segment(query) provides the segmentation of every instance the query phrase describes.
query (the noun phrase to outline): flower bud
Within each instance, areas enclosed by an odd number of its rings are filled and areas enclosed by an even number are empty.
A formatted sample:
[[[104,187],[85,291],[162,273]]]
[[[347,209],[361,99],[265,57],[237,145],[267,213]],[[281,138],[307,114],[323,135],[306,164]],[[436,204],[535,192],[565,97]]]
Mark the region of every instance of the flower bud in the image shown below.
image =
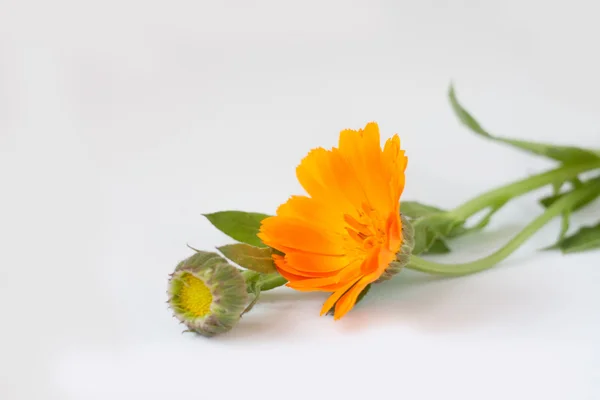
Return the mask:
[[[247,303],[248,298],[245,281],[240,270],[229,264],[216,253],[199,252],[178,264],[169,281],[169,304],[174,312],[174,316],[187,326],[189,330],[205,336],[211,336],[229,331],[238,321]]]

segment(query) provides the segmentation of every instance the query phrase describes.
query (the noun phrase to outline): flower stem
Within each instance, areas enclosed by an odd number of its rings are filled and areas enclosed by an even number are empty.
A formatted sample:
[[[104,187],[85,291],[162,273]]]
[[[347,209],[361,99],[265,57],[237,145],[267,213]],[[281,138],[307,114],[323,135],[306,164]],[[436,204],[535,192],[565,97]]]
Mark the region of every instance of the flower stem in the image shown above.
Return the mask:
[[[559,199],[528,225],[502,248],[488,256],[472,262],[457,264],[445,264],[437,263],[425,260],[416,256],[412,256],[409,263],[406,268],[432,274],[450,276],[459,276],[466,275],[482,271],[490,268],[506,258],[517,249],[528,239],[548,222],[555,217],[559,215],[565,210],[570,209],[587,196],[600,189],[600,182],[591,182],[584,185]]]
[[[286,284],[288,281],[280,275],[278,274],[272,274],[272,276],[270,276],[262,281],[260,287],[262,292],[263,291],[268,291]]]
[[[288,281],[284,278],[278,273],[264,274],[248,270],[241,272],[246,282],[249,293],[255,293],[257,288],[261,292],[271,290],[286,284]]]
[[[600,168],[600,159],[589,162],[564,166],[506,185],[483,194],[461,205],[449,212],[453,216],[459,220],[465,220],[471,216],[484,209],[512,199],[549,184],[557,182],[563,182],[577,177],[580,173],[591,170]]]

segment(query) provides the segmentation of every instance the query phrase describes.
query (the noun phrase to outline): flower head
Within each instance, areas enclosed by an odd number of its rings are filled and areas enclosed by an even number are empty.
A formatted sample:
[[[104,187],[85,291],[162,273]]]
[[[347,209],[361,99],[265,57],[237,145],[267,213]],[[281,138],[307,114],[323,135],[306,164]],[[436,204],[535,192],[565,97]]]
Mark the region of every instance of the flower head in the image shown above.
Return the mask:
[[[169,303],[174,312],[175,317],[187,325],[188,329],[206,336],[210,336],[228,331],[238,322],[247,302],[246,283],[240,271],[228,263],[216,253],[198,252],[194,255],[179,263],[169,282]]]
[[[403,232],[399,209],[399,200],[404,187],[407,159],[400,147],[400,139],[396,134],[387,141],[381,150],[379,130],[376,123],[369,123],[362,131],[345,130],[340,133],[338,148],[328,150],[321,148],[314,149],[303,159],[296,172],[299,182],[310,196],[293,196],[278,208],[276,216],[263,220],[259,236],[265,244],[285,254],[273,256],[278,270],[289,282],[288,287],[303,291],[322,291],[333,292],[322,308],[321,315],[325,314],[335,305],[335,319],[341,318],[354,306],[360,293],[371,283],[383,277],[387,268],[394,262],[403,242]]]

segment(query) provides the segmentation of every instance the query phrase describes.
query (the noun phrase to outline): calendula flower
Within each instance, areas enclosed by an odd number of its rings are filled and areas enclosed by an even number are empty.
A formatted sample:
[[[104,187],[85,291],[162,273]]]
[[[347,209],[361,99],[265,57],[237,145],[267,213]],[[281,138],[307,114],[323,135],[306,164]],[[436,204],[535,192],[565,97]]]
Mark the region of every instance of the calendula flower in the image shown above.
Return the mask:
[[[335,305],[334,319],[339,319],[352,309],[360,293],[370,284],[391,274],[385,274],[388,267],[397,268],[397,259],[404,264],[406,259],[397,257],[403,244],[403,225],[399,211],[399,200],[404,188],[407,160],[397,135],[387,140],[382,151],[378,125],[370,122],[362,131],[345,130],[340,133],[338,148],[328,150],[321,148],[314,149],[305,157],[297,168],[297,178],[309,196],[293,196],[278,208],[276,216],[263,220],[259,235],[265,244],[280,251],[285,255],[274,255],[274,261],[280,274],[289,281],[288,286],[301,291],[320,291],[333,292],[322,307],[321,315],[325,314]]]
[[[175,317],[187,325],[189,330],[207,336],[211,336],[228,331],[238,322],[248,300],[246,283],[240,271],[217,254],[206,252],[198,252],[189,258],[179,263],[169,282],[169,303],[174,312]]]

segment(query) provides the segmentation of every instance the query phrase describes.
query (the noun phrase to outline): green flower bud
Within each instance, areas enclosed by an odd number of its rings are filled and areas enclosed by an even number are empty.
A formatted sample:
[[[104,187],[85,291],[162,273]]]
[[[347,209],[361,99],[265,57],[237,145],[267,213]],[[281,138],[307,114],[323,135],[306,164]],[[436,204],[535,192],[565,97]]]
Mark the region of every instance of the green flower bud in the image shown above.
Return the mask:
[[[402,244],[400,250],[396,255],[396,261],[391,262],[379,279],[374,283],[379,283],[390,279],[402,270],[408,263],[415,244],[414,229],[408,218],[401,214],[402,230]]]
[[[169,304],[174,312],[174,316],[187,326],[189,330],[205,336],[211,336],[229,331],[238,321],[247,304],[248,298],[245,281],[240,270],[231,265],[216,253],[199,252],[178,264],[169,281]]]

